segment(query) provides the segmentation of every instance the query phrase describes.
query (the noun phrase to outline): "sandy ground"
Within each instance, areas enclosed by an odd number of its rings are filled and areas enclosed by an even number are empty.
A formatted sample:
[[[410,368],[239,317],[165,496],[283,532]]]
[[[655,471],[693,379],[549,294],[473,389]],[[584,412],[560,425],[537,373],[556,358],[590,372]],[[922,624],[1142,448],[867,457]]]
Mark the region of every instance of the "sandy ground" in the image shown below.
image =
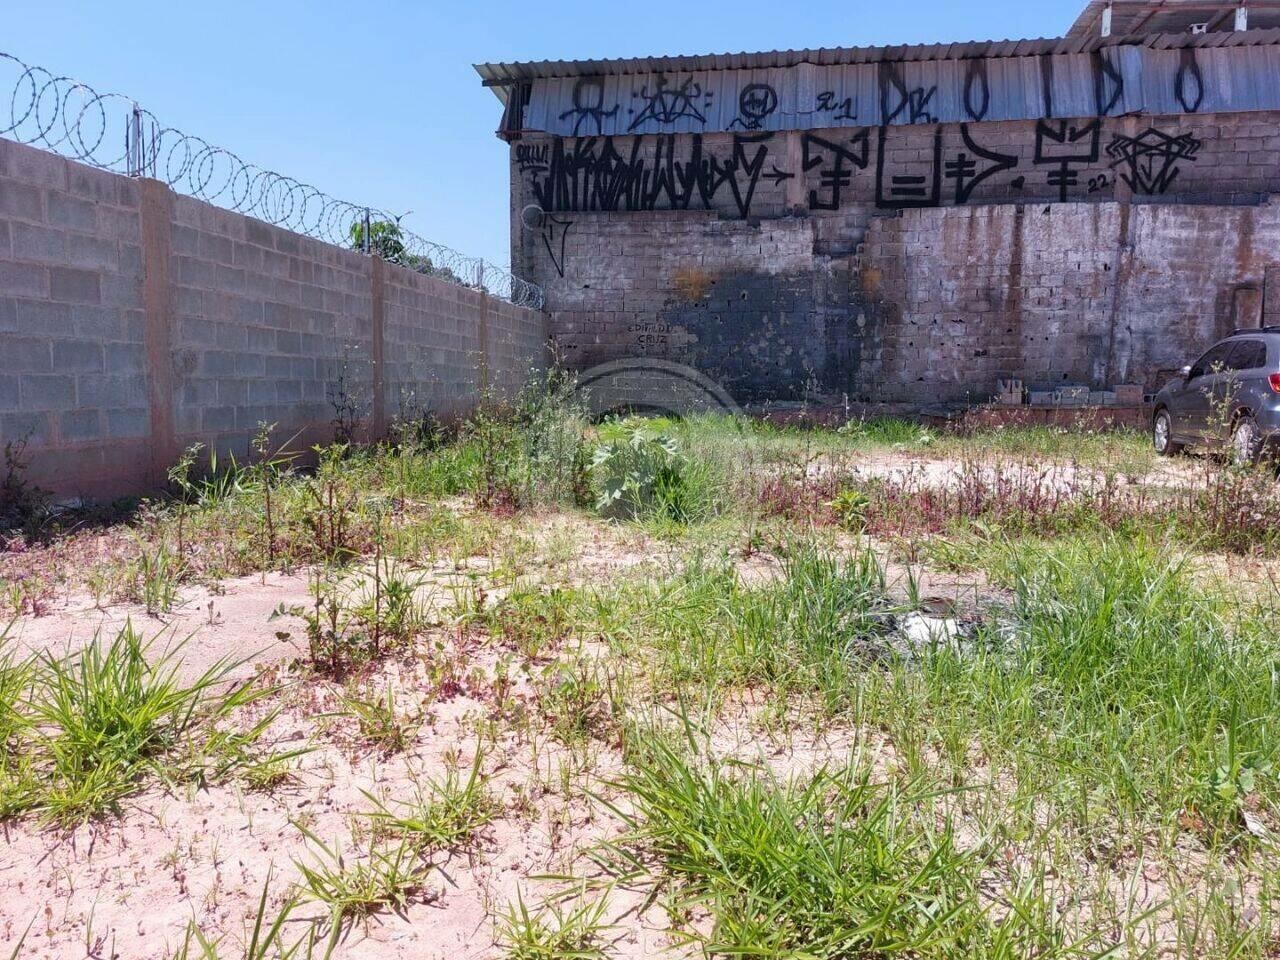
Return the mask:
[[[245,710],[244,726],[268,711],[279,710],[261,746],[264,751],[301,751],[290,781],[261,794],[235,776],[203,789],[151,787],[129,800],[122,814],[67,833],[41,827],[30,819],[9,823],[0,837],[0,957],[7,957],[30,926],[20,958],[167,960],[180,945],[189,922],[232,945],[241,939],[269,877],[272,916],[289,893],[300,863],[313,863],[319,854],[303,828],[358,862],[370,843],[367,792],[394,805],[456,770],[464,777],[479,750],[495,815],[466,849],[432,858],[423,882],[401,911],[384,911],[351,924],[333,956],[363,960],[499,957],[495,920],[520,895],[532,907],[563,887],[545,875],[601,878],[589,854],[623,827],[588,791],[616,797],[607,780],[623,768],[615,733],[605,730],[573,748],[555,741],[537,689],[544,661],[525,661],[495,639],[451,624],[455,587],[481,583],[492,603],[515,581],[582,585],[667,570],[684,547],[661,544],[635,531],[556,514],[520,519],[519,531],[534,547],[513,569],[493,555],[449,559],[423,567],[419,598],[433,623],[409,653],[348,684],[301,679],[294,661],[306,652],[301,623],[295,617],[271,618],[274,610],[311,602],[307,573],[256,575],[183,590],[177,608],[159,619],[134,604],[97,607],[89,596],[73,589],[59,594],[44,616],[17,618],[9,637],[22,651],[61,655],[130,624],[160,652],[181,642],[180,677],[192,679],[222,660],[240,662],[235,676],[248,679],[259,670],[278,691]],[[892,748],[839,730],[795,732],[780,741],[752,724],[758,703],[727,711],[712,736],[717,752],[764,763],[782,775],[805,773],[859,748],[870,750],[877,766],[893,764]],[[621,958],[693,955],[685,948],[673,949],[661,903],[647,905],[643,890],[590,891],[607,899],[607,952]],[[937,617],[963,617],[995,592],[982,576],[941,573],[902,563],[888,544],[876,544],[895,596],[919,595]],[[411,724],[406,749],[389,755],[363,737],[354,718],[342,711],[344,696],[378,697],[390,687]],[[953,483],[961,467],[954,462],[898,454],[859,459],[855,466],[866,476],[922,476],[929,484]],[[780,564],[765,553],[743,558],[739,567],[748,583],[777,577]],[[1194,474],[1197,464],[1183,462],[1142,482],[1174,482]],[[311,902],[295,913],[290,940],[325,911]],[[1241,566],[1209,564],[1207,576],[1240,577]],[[1260,583],[1270,582],[1270,566],[1254,566],[1247,573]],[[1073,467],[1056,467],[1065,483],[1074,482]]]

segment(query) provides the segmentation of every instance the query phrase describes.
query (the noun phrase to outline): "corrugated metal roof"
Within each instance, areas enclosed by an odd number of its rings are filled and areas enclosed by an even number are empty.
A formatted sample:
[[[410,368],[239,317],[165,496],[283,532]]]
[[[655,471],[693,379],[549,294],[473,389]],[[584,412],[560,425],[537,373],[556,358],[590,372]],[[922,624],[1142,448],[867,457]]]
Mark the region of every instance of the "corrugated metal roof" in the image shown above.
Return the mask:
[[[988,58],[914,60],[695,70],[660,69],[645,74],[618,73],[540,78],[521,82],[518,106],[509,107],[502,126],[504,135],[533,131],[567,137],[697,133],[757,133],[875,126],[1102,117],[1280,110],[1280,43],[1242,46],[1239,35],[1227,34],[1189,48],[1164,37],[1152,44],[1106,46],[1091,52]]]
[[[1111,4],[1113,8],[1112,33],[1116,35],[1168,33],[1185,35],[1193,24],[1207,23],[1214,31],[1233,32],[1235,11],[1241,5],[1238,0],[1134,0],[1115,0]],[[1090,0],[1068,33],[1068,37],[1086,37],[1099,34],[1103,13],[1110,0]],[[1264,6],[1264,0],[1253,0],[1248,4],[1250,29],[1268,29],[1280,27],[1280,7],[1272,0]]]
[[[493,87],[498,98],[506,103],[505,85],[517,82],[548,79],[685,72],[776,69],[801,65],[838,66],[890,62],[906,63],[984,58],[997,59],[1086,53],[1112,47],[1139,46],[1155,49],[1208,48],[1231,46],[1266,46],[1280,44],[1280,28],[1192,35],[1185,33],[1129,37],[1071,36],[1053,39],[997,40],[937,44],[825,48],[797,50],[591,60],[521,62],[476,64],[475,68],[484,83]]]

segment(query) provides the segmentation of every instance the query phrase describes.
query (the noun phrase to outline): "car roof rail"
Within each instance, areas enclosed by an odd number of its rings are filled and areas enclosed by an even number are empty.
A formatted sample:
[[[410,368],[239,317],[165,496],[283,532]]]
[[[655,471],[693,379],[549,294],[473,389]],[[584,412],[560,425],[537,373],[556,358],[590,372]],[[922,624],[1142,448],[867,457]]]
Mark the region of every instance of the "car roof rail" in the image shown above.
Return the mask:
[[[1273,324],[1259,327],[1239,328],[1232,330],[1229,336],[1235,336],[1252,334],[1273,333],[1280,333],[1280,325]]]

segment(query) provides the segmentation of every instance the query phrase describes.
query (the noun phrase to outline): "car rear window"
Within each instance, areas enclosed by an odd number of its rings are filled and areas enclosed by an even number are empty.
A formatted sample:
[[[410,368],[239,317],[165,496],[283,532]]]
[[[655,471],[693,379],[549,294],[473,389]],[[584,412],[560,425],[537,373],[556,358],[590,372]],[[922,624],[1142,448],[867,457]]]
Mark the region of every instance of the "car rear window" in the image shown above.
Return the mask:
[[[1225,363],[1227,369],[1237,371],[1253,370],[1266,366],[1267,354],[1265,341],[1259,340],[1242,340],[1234,343]]]

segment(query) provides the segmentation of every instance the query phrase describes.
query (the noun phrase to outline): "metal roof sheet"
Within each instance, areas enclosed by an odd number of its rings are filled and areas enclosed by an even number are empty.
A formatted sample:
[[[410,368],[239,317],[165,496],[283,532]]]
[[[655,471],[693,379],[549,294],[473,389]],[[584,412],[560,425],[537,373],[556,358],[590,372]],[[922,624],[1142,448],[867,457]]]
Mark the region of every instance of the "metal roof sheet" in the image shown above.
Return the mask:
[[[1086,53],[1112,47],[1137,46],[1155,49],[1211,48],[1227,46],[1266,46],[1280,44],[1280,28],[1192,35],[1187,33],[1140,36],[1071,36],[1053,39],[997,40],[934,44],[823,48],[816,49],[592,60],[567,60],[478,64],[474,67],[484,83],[493,87],[498,98],[506,103],[506,85],[533,80],[678,72],[688,73],[733,70],[764,70],[802,65],[837,66],[887,62],[922,62],[981,58],[996,59]]]
[[[1068,37],[1086,37],[1099,34],[1103,13],[1109,4],[1113,7],[1112,35],[1185,34],[1195,24],[1208,24],[1212,31],[1234,32],[1234,14],[1241,4],[1239,0],[1090,0],[1068,33]],[[1280,4],[1273,0],[1249,0],[1248,7],[1250,29],[1280,27]]]
[[[658,70],[640,74],[618,73],[540,78],[520,82],[518,107],[509,107],[502,126],[503,136],[536,131],[565,137],[697,133],[764,134],[786,130],[950,123],[1280,110],[1280,44],[1242,47],[1237,37],[1225,36],[1189,51],[1184,45],[1112,45],[1089,52],[991,58],[884,61],[877,63],[805,64],[747,69]]]

